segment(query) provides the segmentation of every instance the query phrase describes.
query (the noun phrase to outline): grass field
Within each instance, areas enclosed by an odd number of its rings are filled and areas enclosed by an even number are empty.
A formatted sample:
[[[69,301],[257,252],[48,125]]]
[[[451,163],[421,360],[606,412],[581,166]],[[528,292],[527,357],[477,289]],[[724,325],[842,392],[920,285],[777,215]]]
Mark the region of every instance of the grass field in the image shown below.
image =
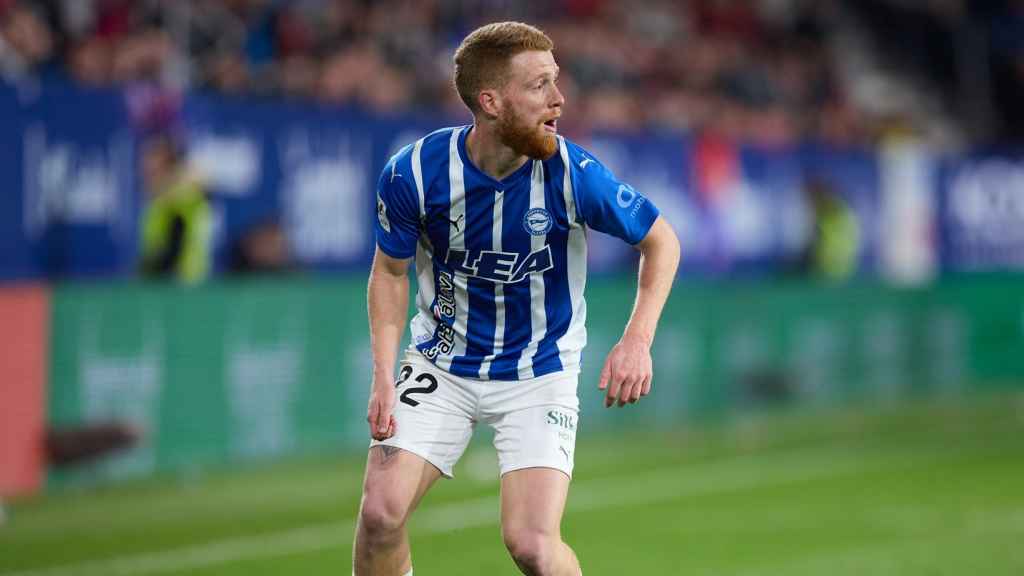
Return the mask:
[[[623,436],[590,436],[581,430],[574,480],[563,535],[577,550],[587,576],[636,574],[720,576],[773,575],[1024,575],[1024,394],[1000,394],[965,403],[941,402],[837,413],[764,415],[712,426],[653,432],[634,430]],[[0,576],[110,576],[144,574],[234,575],[349,574],[351,535],[359,497],[362,459],[349,457],[295,462],[188,478],[168,478],[125,486],[61,494],[8,506],[8,522],[0,528]],[[495,460],[482,441],[462,460],[455,481],[443,481],[427,498],[411,524],[416,575],[518,574],[504,551],[497,526]]]

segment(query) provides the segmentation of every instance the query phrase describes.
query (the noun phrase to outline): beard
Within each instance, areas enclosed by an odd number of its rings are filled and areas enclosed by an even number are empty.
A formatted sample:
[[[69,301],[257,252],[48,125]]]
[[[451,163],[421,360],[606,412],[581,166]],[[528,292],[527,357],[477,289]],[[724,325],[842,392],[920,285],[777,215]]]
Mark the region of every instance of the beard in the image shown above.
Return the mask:
[[[533,159],[546,160],[552,156],[557,150],[558,144],[555,134],[546,131],[542,125],[530,125],[523,123],[519,117],[512,112],[505,112],[499,116],[497,126],[498,135],[502,142],[517,153]]]

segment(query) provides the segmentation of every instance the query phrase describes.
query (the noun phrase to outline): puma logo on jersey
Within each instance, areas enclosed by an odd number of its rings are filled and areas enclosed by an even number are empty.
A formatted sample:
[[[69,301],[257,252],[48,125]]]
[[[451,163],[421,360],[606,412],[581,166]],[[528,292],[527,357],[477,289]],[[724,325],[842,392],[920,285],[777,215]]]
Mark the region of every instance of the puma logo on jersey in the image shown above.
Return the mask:
[[[451,224],[458,230],[460,229],[462,225],[461,223],[465,217],[465,214],[461,214],[455,219],[448,219]]]
[[[546,246],[523,256],[518,253],[472,250],[463,250],[449,249],[445,262],[454,271],[470,276],[489,280],[494,282],[509,283],[518,282],[533,273],[542,273],[554,267],[550,247]]]
[[[590,158],[584,158],[580,163],[579,165],[581,169],[585,169],[588,163],[592,163],[595,161]]]

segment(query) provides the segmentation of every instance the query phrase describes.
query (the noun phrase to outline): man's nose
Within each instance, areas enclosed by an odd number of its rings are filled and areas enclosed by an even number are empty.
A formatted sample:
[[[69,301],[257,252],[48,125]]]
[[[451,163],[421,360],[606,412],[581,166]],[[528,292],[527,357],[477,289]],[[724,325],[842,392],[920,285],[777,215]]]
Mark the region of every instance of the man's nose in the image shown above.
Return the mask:
[[[552,107],[560,107],[564,105],[565,99],[563,95],[556,85],[554,88],[554,98],[551,104]]]

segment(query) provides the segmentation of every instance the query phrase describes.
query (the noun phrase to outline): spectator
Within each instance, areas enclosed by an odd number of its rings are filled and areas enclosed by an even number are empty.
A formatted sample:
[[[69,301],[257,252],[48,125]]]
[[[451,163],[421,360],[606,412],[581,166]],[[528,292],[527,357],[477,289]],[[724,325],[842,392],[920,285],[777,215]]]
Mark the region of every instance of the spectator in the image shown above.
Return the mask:
[[[167,278],[190,284],[200,282],[209,275],[211,255],[211,210],[205,193],[196,177],[188,173],[184,163],[184,154],[179,144],[170,136],[163,134],[151,138],[143,151],[143,176],[150,199],[142,221],[141,273],[150,278]]]
[[[839,281],[847,279],[856,273],[860,248],[860,227],[856,214],[827,181],[819,177],[810,178],[805,188],[805,194],[813,222],[813,230],[803,257],[803,268],[805,273],[818,278],[834,281]]]
[[[95,87],[105,85],[111,82],[112,77],[111,68],[112,60],[109,42],[98,36],[85,38],[71,47],[68,64],[70,74],[76,80],[82,84]]]
[[[244,274],[281,273],[294,270],[295,266],[291,256],[291,251],[285,233],[276,217],[270,217],[259,221],[241,233],[230,249],[228,267],[228,272],[240,275]]]
[[[333,105],[359,105],[385,114],[419,107],[462,115],[446,74],[439,74],[451,58],[451,39],[486,20],[527,19],[549,31],[560,47],[559,58],[575,111],[562,120],[569,135],[595,130],[680,129],[705,130],[764,145],[784,146],[807,138],[856,146],[871,137],[876,122],[838,87],[835,60],[825,45],[836,17],[836,2],[801,0],[709,0],[630,2],[624,0],[566,1],[559,10],[542,10],[530,3],[381,0],[184,0],[180,2],[118,0],[40,1],[45,10],[37,14],[17,0],[0,0],[8,5],[0,32],[0,62],[6,75],[32,73],[58,48],[64,67],[74,79],[93,86],[142,80],[197,86],[232,95],[271,95],[292,99],[313,99]]]
[[[23,3],[15,2],[4,10],[0,3],[0,76],[11,78],[21,77],[36,71],[51,58],[53,51],[53,37],[42,15]]]

